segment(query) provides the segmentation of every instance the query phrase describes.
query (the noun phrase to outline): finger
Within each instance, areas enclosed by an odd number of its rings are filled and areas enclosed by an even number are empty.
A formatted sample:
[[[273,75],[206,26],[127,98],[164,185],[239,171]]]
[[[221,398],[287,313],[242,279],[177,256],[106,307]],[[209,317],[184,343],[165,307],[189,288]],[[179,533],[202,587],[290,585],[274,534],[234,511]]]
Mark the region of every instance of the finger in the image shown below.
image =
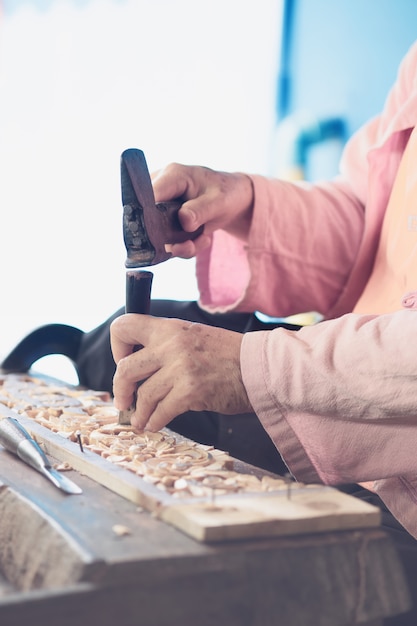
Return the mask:
[[[185,231],[192,232],[201,226],[206,220],[206,213],[208,217],[215,208],[216,202],[215,192],[208,192],[207,181],[207,174],[210,170],[197,166],[186,166],[173,163],[151,176],[155,198],[156,202],[164,202],[180,198],[183,202],[178,215],[181,225]]]
[[[173,387],[172,378],[158,370],[152,377],[148,379],[139,387],[137,395],[136,408],[134,413],[131,417],[131,422],[134,427],[138,429],[159,430],[171,421],[178,414],[176,409],[172,407],[171,413],[164,414],[158,411],[158,407],[171,392]],[[156,412],[156,420],[154,417]]]
[[[201,236],[194,240],[188,240],[185,242],[177,244],[167,244],[165,248],[167,252],[171,252],[173,256],[188,259],[192,258],[202,251],[210,246],[212,239],[209,235],[202,234]]]
[[[143,349],[119,360],[113,379],[113,387],[114,405],[120,410],[124,410],[131,406],[138,383],[148,378],[157,372],[160,366],[158,359],[144,347]]]
[[[119,410],[127,410],[132,404],[137,385],[137,382],[130,373],[130,369],[127,364],[127,357],[126,359],[121,359],[118,364],[113,379],[113,402],[115,407]]]
[[[110,327],[110,341],[112,353],[116,364],[123,358],[131,354],[135,346],[145,344],[148,335],[147,330],[149,327],[149,321],[150,317],[138,314],[124,314],[113,321]]]
[[[180,414],[191,409],[191,403],[199,401],[200,388],[196,389],[183,374],[177,362],[156,371],[139,387],[137,395],[136,409],[131,418],[131,422],[136,428],[156,431],[166,426],[169,422]]]
[[[137,386],[137,384],[140,380],[135,368],[130,361],[131,357],[127,357],[120,360],[117,366],[113,379],[113,401],[116,408],[120,410],[125,410],[131,406],[133,401]]]
[[[185,196],[188,186],[188,180],[184,175],[185,167],[175,163],[172,163],[164,168],[152,173],[151,178],[156,202],[166,202],[171,200],[180,198]]]
[[[205,191],[198,196],[183,203],[178,213],[178,217],[182,227],[187,232],[193,232],[201,226],[204,226],[206,233],[212,233],[214,229],[212,225],[212,222],[218,212],[218,203],[211,193]]]
[[[172,401],[172,397],[176,397],[174,393],[170,393],[158,403],[148,420],[145,429],[153,432],[157,432],[169,424],[179,413],[177,413],[178,404],[176,400]]]
[[[188,406],[184,401],[183,397],[180,396],[174,386],[166,386],[164,392],[160,394],[158,402],[153,396],[153,402],[145,407],[143,401],[143,396],[145,392],[141,386],[138,396],[135,413],[131,417],[131,422],[134,428],[156,432],[168,425],[174,418],[188,410]],[[144,386],[149,382],[147,380]]]

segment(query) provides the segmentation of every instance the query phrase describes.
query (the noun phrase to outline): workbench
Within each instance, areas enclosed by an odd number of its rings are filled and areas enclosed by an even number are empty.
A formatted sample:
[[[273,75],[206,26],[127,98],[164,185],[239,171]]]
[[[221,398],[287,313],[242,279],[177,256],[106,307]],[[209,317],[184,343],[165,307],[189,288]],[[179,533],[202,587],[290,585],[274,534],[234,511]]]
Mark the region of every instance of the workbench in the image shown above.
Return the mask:
[[[308,534],[298,536],[204,544],[197,541],[76,471],[68,473],[84,490],[77,496],[65,496],[42,476],[0,448],[0,626],[22,626],[26,623],[48,626],[115,626],[214,626],[277,626],[350,626],[354,624],[380,625],[382,616],[400,613],[408,607],[408,591],[395,549],[381,528]],[[37,567],[36,587],[25,588],[25,573]],[[10,580],[10,573],[18,570],[20,581]],[[115,528],[125,528],[125,533],[116,533]]]

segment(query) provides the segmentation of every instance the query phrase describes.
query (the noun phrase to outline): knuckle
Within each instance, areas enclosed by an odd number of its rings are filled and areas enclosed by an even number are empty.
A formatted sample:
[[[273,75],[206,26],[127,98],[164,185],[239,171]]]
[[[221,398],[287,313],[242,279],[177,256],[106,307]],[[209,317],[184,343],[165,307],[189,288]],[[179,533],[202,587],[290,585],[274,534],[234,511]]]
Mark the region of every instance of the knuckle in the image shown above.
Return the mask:
[[[130,366],[129,361],[127,357],[125,357],[121,359],[118,363],[115,375],[115,378],[123,380],[123,379],[127,379],[129,378],[130,370]]]
[[[165,174],[169,174],[170,175],[175,176],[179,175],[184,168],[184,165],[182,165],[176,162],[172,162],[165,166],[163,170]]]
[[[110,327],[110,333],[113,334],[119,329],[120,323],[120,317],[118,317],[111,322]]]

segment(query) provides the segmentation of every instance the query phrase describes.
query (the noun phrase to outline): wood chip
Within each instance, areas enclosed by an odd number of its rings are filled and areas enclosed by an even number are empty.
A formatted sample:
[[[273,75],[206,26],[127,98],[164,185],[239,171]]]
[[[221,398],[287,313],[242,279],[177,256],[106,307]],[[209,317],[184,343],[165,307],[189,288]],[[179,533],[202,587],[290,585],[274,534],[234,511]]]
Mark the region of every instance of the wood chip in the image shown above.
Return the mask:
[[[52,467],[58,471],[64,472],[65,471],[69,471],[73,469],[71,465],[67,462],[64,462],[56,464]]]
[[[131,533],[130,529],[126,526],[120,524],[116,524],[112,526],[112,530],[116,536],[126,536],[131,534]]]

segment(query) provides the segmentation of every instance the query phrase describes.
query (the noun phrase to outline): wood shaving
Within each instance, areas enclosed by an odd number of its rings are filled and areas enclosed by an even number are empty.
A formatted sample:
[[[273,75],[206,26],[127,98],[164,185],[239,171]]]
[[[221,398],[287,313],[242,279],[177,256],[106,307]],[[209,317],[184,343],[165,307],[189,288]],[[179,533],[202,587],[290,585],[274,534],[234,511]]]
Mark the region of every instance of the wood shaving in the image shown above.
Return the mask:
[[[71,465],[67,462],[64,462],[56,464],[52,467],[58,471],[64,472],[65,471],[69,471],[73,469]]]
[[[123,525],[119,524],[115,524],[114,526],[113,524],[112,531],[118,536],[126,536],[131,534],[131,530],[127,527]]]

